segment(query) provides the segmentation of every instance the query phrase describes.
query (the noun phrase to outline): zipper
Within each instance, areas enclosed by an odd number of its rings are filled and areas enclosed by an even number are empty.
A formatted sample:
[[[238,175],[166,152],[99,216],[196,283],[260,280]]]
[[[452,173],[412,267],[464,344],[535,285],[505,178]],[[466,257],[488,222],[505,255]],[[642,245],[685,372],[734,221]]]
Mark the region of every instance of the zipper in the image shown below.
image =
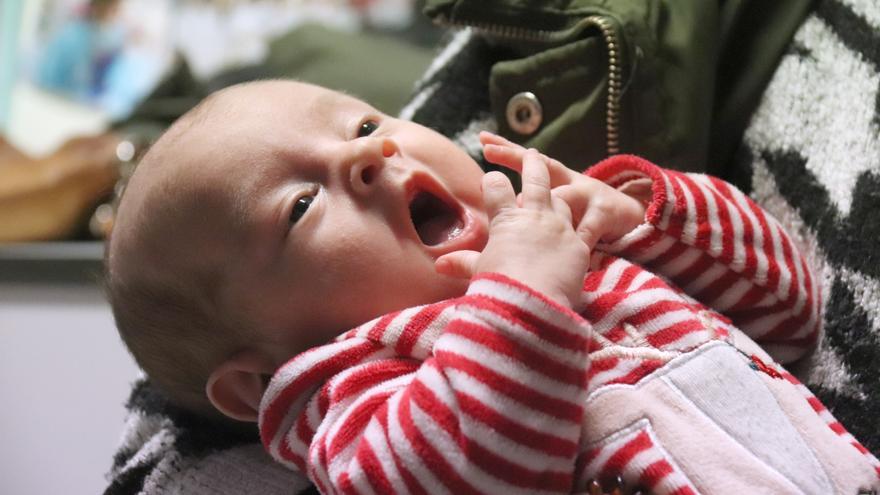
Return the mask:
[[[610,156],[620,152],[619,136],[620,122],[620,105],[622,78],[622,66],[620,62],[620,40],[612,22],[609,17],[601,15],[593,15],[586,17],[571,27],[563,30],[554,31],[530,29],[516,26],[502,25],[456,19],[451,21],[445,14],[441,14],[434,22],[445,27],[466,27],[496,37],[542,43],[553,43],[565,40],[574,32],[587,27],[595,27],[601,32],[607,55],[608,74],[606,100],[606,154]]]

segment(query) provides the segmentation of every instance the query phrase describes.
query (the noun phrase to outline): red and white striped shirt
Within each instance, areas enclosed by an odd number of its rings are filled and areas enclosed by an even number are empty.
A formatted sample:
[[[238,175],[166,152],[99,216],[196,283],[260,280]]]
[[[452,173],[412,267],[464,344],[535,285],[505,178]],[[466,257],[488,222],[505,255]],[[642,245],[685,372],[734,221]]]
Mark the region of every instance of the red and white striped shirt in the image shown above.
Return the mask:
[[[588,395],[617,384],[635,384],[680,356],[714,341],[726,341],[742,330],[782,363],[802,357],[816,342],[819,330],[820,293],[810,268],[781,227],[740,191],[717,178],[664,170],[634,156],[615,156],[585,172],[617,188],[634,179],[651,179],[653,198],[646,211],[646,222],[613,244],[596,247],[582,293],[587,307],[578,315],[516,281],[491,272],[474,277],[465,296],[385,315],[347,332],[333,342],[297,355],[276,372],[262,401],[259,421],[263,444],[275,459],[308,475],[322,493],[568,493],[583,485],[585,476],[637,465],[637,460],[620,461],[621,452],[652,443],[650,430],[634,430],[632,438],[618,435],[613,451],[584,443],[584,421],[589,419]],[[655,490],[681,494],[696,491],[676,476],[676,470],[653,461],[639,471],[637,482]]]

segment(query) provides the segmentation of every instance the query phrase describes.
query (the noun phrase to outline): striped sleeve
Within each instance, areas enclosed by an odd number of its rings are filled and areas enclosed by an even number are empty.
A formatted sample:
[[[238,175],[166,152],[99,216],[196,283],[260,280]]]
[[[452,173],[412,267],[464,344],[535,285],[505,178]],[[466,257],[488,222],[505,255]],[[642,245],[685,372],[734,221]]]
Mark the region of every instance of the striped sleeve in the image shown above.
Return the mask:
[[[817,342],[820,323],[821,293],[810,265],[778,222],[732,185],[711,176],[665,170],[635,156],[621,155],[604,161],[588,170],[587,174],[617,188],[632,180],[648,178],[652,181],[652,201],[647,207],[645,223],[613,244],[601,246],[602,250],[625,257],[670,280],[692,297],[724,314],[780,362],[790,362],[806,354]]]
[[[586,391],[590,326],[583,318],[517,282],[497,274],[480,274],[472,280],[468,293],[450,306],[451,314],[424,361],[401,356],[395,349],[406,331],[379,346],[364,333],[351,333],[347,338],[297,356],[277,371],[261,403],[260,427],[263,444],[274,458],[309,475],[323,493],[508,493],[512,494],[569,493],[572,486]]]

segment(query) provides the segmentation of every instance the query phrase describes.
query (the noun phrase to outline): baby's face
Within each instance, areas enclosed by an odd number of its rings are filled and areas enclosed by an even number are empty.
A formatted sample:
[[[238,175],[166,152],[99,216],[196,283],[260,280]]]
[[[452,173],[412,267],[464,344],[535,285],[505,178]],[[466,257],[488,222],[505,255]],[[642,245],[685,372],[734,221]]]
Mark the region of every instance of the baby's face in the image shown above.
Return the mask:
[[[358,99],[300,83],[272,81],[236,88],[222,95],[221,107],[229,102],[229,110],[214,112],[187,143],[185,162],[197,172],[193,180],[207,181],[223,201],[236,205],[229,213],[193,212],[200,222],[214,223],[208,230],[229,233],[218,239],[228,253],[223,299],[228,307],[243,307],[249,319],[268,332],[265,337],[289,354],[328,341],[341,332],[389,311],[463,295],[467,282],[437,274],[434,267],[435,258],[458,249],[482,250],[487,238],[487,219],[482,207],[480,184],[482,170],[468,155],[443,136],[422,126],[388,117]]]

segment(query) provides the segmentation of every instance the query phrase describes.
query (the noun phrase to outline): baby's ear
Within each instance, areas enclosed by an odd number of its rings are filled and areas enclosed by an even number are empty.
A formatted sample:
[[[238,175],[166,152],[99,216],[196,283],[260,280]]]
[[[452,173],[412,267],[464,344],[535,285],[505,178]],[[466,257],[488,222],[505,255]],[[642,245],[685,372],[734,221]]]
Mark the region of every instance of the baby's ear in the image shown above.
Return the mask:
[[[248,422],[256,422],[258,417],[259,404],[268,382],[268,378],[274,373],[275,367],[269,357],[257,351],[245,350],[234,355],[215,368],[207,380],[206,389],[207,396],[215,408],[225,415],[236,420]]]

